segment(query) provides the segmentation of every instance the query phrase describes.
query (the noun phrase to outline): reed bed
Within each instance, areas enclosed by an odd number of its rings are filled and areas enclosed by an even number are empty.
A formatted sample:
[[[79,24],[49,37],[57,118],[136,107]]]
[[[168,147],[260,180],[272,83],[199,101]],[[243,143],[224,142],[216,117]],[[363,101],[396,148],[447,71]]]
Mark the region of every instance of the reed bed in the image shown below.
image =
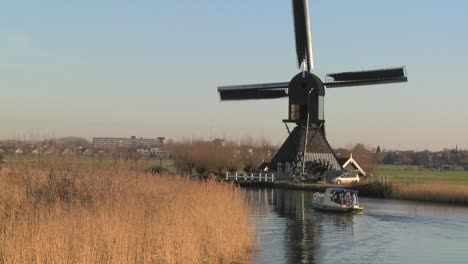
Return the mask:
[[[392,190],[391,197],[395,199],[410,200],[425,201],[456,204],[464,205],[468,205],[468,185],[459,185],[447,183],[412,183],[406,184],[400,183],[392,184]]]
[[[156,176],[137,169],[124,166],[89,166],[74,159],[48,159],[50,160],[16,162],[4,165],[0,172],[0,244],[0,263],[237,263],[247,261],[254,245],[255,234],[254,229],[248,218],[249,209],[245,202],[239,189],[231,185],[212,181],[202,182],[175,176]]]

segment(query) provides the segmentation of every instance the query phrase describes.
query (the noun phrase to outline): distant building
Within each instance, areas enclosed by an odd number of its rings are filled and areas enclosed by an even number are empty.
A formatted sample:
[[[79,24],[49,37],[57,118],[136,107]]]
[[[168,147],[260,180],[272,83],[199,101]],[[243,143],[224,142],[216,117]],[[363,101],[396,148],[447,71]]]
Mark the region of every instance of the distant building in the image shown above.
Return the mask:
[[[137,148],[157,146],[162,146],[165,142],[165,137],[159,137],[155,139],[153,138],[137,138],[133,136],[129,138],[111,138],[97,137],[93,138],[93,143],[95,147],[126,147],[133,148],[131,147]]]
[[[67,147],[62,153],[62,155],[74,155],[76,154],[74,150],[70,147]]]
[[[360,166],[357,162],[358,161],[354,160],[352,154],[351,154],[349,158],[337,158],[338,161],[345,171],[356,171],[362,176],[366,176],[366,173]]]
[[[139,148],[138,150],[137,148],[137,153],[138,153],[143,156],[148,157],[150,156],[151,152],[147,149],[143,148]]]
[[[17,148],[15,152],[16,155],[19,155],[24,154],[24,150],[20,147],[21,148]]]
[[[92,157],[94,154],[91,149],[86,149],[83,153],[82,155],[88,157]]]
[[[45,154],[50,155],[54,155],[60,153],[60,150],[55,148],[53,145],[52,147],[48,148],[47,149],[45,153]]]
[[[225,141],[226,140],[217,138],[213,140],[212,143],[216,145],[224,146],[225,145]]]
[[[156,157],[160,159],[169,159],[170,157],[170,153],[165,150],[161,148],[150,148],[150,152],[151,156]]]

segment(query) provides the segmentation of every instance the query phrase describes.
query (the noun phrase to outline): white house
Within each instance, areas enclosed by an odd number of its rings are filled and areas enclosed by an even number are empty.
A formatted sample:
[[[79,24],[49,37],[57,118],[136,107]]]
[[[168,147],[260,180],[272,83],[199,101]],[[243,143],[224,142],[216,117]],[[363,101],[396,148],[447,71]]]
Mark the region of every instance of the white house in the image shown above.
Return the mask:
[[[367,173],[364,171],[353,157],[351,152],[351,154],[349,158],[338,158],[338,161],[345,171],[358,171],[360,175],[365,176],[366,176]]]

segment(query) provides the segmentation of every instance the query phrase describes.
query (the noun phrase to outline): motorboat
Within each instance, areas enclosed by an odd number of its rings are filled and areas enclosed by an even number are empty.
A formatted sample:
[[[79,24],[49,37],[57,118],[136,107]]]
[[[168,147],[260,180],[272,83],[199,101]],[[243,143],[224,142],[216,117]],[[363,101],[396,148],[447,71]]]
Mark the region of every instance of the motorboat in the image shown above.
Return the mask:
[[[359,204],[358,192],[357,190],[342,188],[327,188],[325,193],[316,192],[313,197],[312,205],[314,209],[327,211],[342,212],[358,213],[362,212],[364,208]]]

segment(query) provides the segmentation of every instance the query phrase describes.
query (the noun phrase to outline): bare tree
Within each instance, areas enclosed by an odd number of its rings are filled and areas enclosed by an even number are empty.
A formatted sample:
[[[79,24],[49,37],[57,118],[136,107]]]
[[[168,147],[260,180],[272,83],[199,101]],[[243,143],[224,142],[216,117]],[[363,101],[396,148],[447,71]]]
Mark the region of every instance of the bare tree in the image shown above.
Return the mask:
[[[377,155],[375,151],[372,151],[368,149],[365,145],[361,144],[358,144],[352,149],[353,157],[358,163],[362,168],[364,171],[369,172],[373,172],[377,166]]]

